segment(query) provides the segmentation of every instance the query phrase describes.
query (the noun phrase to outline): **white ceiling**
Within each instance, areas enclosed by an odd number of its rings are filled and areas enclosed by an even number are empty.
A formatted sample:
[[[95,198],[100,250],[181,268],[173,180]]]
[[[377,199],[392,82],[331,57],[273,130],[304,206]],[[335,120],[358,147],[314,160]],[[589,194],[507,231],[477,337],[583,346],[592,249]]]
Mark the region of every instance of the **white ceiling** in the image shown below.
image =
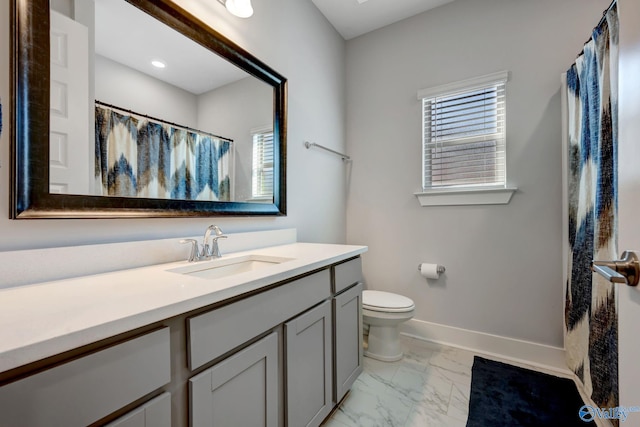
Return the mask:
[[[216,88],[248,76],[249,75],[203,47],[180,34],[126,2],[109,0],[95,0],[95,45],[96,53],[197,95],[204,93]],[[151,65],[151,60],[160,60],[167,65],[165,69],[157,69]]]
[[[325,16],[343,37],[348,40],[374,30],[450,2],[455,0],[312,0],[315,5]]]

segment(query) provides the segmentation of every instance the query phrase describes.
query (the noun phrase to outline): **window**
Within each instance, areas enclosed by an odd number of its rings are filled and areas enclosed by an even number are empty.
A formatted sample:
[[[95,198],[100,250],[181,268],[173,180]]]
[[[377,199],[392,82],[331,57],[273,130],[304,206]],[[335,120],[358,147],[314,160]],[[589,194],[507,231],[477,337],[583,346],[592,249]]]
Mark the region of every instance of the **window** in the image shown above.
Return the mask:
[[[252,176],[252,199],[267,199],[271,202],[273,195],[273,174],[274,168],[273,131],[270,129],[260,129],[252,132],[253,147]]]
[[[493,186],[506,186],[505,109],[505,87],[508,73],[500,73],[473,80],[421,91],[418,96],[422,98],[423,118],[423,190],[449,188]]]
[[[416,193],[422,205],[445,204],[484,204],[507,203],[515,189],[506,189],[506,117],[505,94],[508,72],[501,72],[485,76],[432,88],[420,90],[418,96],[422,103],[423,130],[422,135],[423,162],[422,193]],[[498,200],[486,199],[463,200],[460,194],[494,193],[498,195]],[[425,197],[435,194],[441,198],[436,202],[426,202]],[[442,199],[442,194],[455,194],[455,200],[451,197]]]

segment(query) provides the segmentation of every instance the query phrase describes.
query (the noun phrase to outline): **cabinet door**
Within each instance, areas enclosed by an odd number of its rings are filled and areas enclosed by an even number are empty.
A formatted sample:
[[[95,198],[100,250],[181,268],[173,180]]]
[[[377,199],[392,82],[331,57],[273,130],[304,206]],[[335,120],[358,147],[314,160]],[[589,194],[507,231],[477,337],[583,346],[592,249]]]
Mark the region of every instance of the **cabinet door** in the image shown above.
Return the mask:
[[[189,380],[191,427],[213,427],[277,427],[279,402],[278,401],[278,336],[275,332],[226,359]]]
[[[363,355],[362,342],[362,306],[361,302],[363,285],[359,282],[357,285],[338,295],[333,298],[334,310],[334,346],[335,358],[334,363],[335,401],[339,402],[350,388],[362,371],[362,359]]]
[[[106,425],[105,427],[171,427],[171,395],[166,392],[118,419]]]
[[[331,373],[332,363],[332,326],[331,305],[330,301],[326,301],[317,307],[299,316],[285,324],[286,372],[286,413],[287,427],[319,426],[332,409],[331,393],[332,387],[332,377]]]

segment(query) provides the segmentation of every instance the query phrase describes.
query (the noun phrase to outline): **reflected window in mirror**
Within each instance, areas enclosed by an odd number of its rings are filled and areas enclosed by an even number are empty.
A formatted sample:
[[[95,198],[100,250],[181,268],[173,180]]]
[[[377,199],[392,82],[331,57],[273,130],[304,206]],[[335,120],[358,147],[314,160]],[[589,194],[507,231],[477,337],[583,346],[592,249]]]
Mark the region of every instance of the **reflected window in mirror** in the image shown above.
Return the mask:
[[[258,202],[271,202],[273,197],[273,173],[274,167],[273,132],[271,128],[264,128],[262,129],[257,129],[252,132],[253,149],[252,176],[252,200]]]

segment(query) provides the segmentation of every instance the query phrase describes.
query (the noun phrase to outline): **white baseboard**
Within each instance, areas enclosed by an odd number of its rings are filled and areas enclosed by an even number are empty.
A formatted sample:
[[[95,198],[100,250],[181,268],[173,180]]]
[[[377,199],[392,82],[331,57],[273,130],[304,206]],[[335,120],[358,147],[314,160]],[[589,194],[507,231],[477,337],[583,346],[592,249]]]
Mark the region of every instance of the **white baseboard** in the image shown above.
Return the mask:
[[[535,367],[553,374],[573,379],[573,374],[568,368],[565,361],[565,352],[563,348],[495,335],[413,319],[411,319],[400,326],[400,333],[415,338],[472,351],[495,358]]]

